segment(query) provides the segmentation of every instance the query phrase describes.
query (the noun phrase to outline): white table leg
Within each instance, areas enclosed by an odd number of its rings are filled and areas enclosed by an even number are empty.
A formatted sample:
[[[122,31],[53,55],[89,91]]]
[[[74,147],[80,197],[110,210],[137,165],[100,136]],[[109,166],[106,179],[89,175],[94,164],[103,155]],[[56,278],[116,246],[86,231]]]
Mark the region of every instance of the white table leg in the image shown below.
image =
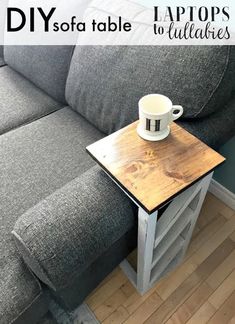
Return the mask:
[[[142,208],[139,208],[138,215],[138,244],[137,277],[137,288],[140,293],[143,294],[148,290],[150,281],[150,277],[152,266],[153,251],[155,239],[155,232],[158,212],[157,211],[150,215],[145,212]]]
[[[206,194],[213,174],[211,173],[176,197],[172,201],[161,217],[157,222],[158,210],[150,215],[139,207],[138,218],[138,231],[137,274],[126,260],[121,263],[121,267],[140,293],[143,294],[149,290],[160,278],[173,269],[181,262],[184,256],[191,239],[192,234],[199,214]]]

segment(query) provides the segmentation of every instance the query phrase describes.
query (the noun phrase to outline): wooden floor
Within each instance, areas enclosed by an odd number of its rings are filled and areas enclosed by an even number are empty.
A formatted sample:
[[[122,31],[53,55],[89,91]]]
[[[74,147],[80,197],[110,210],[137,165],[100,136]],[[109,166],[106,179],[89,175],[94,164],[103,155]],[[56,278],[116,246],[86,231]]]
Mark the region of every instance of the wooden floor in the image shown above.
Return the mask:
[[[182,265],[163,279],[144,296],[140,296],[123,273],[120,268],[116,268],[87,299],[87,303],[101,323],[110,324],[130,323],[137,324],[160,324],[164,323],[171,324],[201,324],[205,323],[222,324],[235,324],[235,212],[209,193],[206,198],[194,232],[192,241]]]

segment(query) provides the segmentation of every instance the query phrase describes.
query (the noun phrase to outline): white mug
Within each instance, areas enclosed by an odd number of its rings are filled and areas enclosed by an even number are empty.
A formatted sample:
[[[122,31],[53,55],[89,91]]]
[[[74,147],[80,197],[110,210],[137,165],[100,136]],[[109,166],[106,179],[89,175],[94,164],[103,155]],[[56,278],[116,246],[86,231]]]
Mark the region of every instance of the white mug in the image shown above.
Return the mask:
[[[139,118],[140,120],[137,129],[138,134],[144,139],[152,141],[156,141],[161,140],[165,138],[169,135],[170,131],[170,123],[175,120],[179,118],[183,113],[183,107],[179,105],[173,105],[170,99],[164,95],[158,94],[150,94],[141,98],[139,102]],[[178,111],[177,113],[174,111]]]

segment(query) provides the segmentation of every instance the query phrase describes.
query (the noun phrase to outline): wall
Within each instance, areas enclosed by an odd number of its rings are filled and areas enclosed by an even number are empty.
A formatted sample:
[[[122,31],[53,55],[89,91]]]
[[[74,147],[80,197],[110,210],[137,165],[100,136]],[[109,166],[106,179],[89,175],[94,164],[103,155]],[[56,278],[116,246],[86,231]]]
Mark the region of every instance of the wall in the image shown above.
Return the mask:
[[[229,190],[230,191],[235,194],[235,137],[234,137],[228,142],[220,149],[220,153],[227,158],[226,162],[217,169],[214,174],[214,179]]]

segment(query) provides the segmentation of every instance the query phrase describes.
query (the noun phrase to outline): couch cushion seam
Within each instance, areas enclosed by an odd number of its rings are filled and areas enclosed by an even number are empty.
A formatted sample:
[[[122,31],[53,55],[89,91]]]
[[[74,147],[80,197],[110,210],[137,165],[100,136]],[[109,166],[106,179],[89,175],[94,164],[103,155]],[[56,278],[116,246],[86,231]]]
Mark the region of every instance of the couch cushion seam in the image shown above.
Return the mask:
[[[14,128],[9,128],[4,132],[0,133],[0,136],[4,135],[11,132],[15,131],[21,128],[37,121],[43,119],[43,118],[48,116],[58,111],[67,107],[69,106],[64,106],[62,107],[61,107],[57,109],[55,109],[49,112],[48,113],[43,115],[43,114],[37,117],[33,118],[30,120],[18,126],[12,127]]]

